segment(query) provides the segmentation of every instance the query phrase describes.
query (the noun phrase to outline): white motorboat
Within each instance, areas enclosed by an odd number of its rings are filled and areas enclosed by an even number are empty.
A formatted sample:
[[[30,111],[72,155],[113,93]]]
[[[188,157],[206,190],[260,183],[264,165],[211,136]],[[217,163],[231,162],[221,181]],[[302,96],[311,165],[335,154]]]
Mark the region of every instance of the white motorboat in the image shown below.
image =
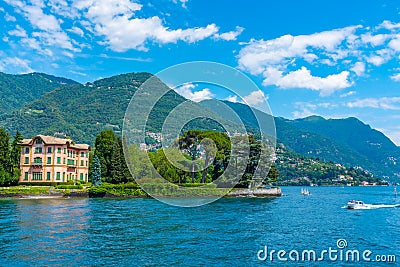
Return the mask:
[[[347,203],[347,208],[350,209],[366,209],[370,208],[370,205],[368,204],[366,204],[362,201],[358,201],[352,200]]]

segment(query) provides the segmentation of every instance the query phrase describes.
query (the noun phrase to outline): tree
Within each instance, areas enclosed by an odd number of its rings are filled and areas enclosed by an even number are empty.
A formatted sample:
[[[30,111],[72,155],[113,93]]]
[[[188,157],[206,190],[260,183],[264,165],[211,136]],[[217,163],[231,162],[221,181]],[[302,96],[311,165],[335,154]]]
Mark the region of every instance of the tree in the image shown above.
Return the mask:
[[[94,156],[92,171],[92,185],[95,186],[100,186],[102,182],[101,179],[101,173],[102,173],[100,160],[99,159],[97,155]]]
[[[111,162],[114,148],[117,137],[113,131],[111,130],[105,130],[103,131],[97,135],[95,142],[95,154],[99,159],[101,164],[102,176],[107,179],[111,177]]]
[[[186,150],[188,153],[192,161],[191,171],[192,175],[192,183],[196,182],[195,181],[195,161],[198,156],[199,156],[200,152],[198,148],[198,139],[195,133],[189,132],[187,132],[183,137],[179,139],[179,144],[180,148]]]
[[[275,164],[272,164],[267,176],[265,180],[264,181],[265,184],[269,183],[273,183],[277,182],[277,178],[278,179],[280,175],[276,167],[275,168]]]
[[[20,162],[20,155],[22,147],[21,145],[22,137],[21,133],[18,131],[17,131],[14,137],[13,141],[11,145],[10,157],[11,173],[14,174],[16,173],[19,168]]]
[[[10,145],[9,146],[10,137],[8,133],[3,129],[0,129],[0,164],[4,170],[6,172],[10,170]]]
[[[111,174],[108,180],[111,183],[125,183],[133,180],[126,163],[123,151],[122,140],[119,138],[117,138],[114,145],[112,159],[111,158],[110,174]]]

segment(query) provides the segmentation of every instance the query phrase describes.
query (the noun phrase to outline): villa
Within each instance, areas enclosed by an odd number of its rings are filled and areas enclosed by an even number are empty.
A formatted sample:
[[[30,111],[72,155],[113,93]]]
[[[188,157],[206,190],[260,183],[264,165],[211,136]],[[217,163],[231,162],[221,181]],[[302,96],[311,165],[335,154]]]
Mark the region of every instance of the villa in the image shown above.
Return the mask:
[[[88,181],[89,157],[90,146],[86,144],[75,144],[72,140],[50,136],[39,135],[31,139],[23,139],[21,143],[22,147],[21,153],[20,164],[21,174],[19,182],[58,182],[77,181],[77,180],[86,182]]]

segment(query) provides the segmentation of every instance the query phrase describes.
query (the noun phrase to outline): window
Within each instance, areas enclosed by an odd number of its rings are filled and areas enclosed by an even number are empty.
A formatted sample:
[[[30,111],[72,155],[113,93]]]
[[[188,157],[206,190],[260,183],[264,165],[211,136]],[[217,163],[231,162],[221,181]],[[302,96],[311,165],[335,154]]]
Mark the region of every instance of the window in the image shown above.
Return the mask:
[[[25,164],[29,164],[29,157],[25,157],[25,161],[24,162]]]
[[[67,149],[65,147],[64,150],[64,154],[66,154]]]
[[[37,139],[35,143],[38,144],[42,144],[42,140],[41,139]]]
[[[61,164],[61,157],[57,157],[57,164]]]
[[[42,163],[42,158],[38,157],[34,158],[34,163]]]
[[[83,157],[85,156],[85,153],[83,152],[82,151],[80,156]]]
[[[47,157],[47,164],[51,164],[51,157]]]
[[[80,166],[84,166],[84,161],[82,160],[81,159]]]
[[[61,148],[59,146],[57,149],[57,153],[61,154],[59,153],[61,153]]]
[[[65,180],[65,173],[64,171],[62,177],[64,183]]]
[[[52,153],[52,148],[50,147],[47,148],[47,153]]]
[[[24,180],[27,181],[29,176],[29,173],[27,172],[25,172],[24,176]]]
[[[51,180],[51,172],[47,172],[47,175],[46,180],[49,181]]]
[[[86,161],[86,168],[88,165],[88,161]]]
[[[42,153],[42,147],[35,147],[35,153]]]
[[[32,179],[32,180],[36,180],[37,181],[42,180],[42,172],[33,172]]]
[[[80,176],[80,180],[83,181],[83,173],[81,173]]]
[[[61,176],[61,173],[59,172],[57,172],[56,176],[56,180],[60,180]]]
[[[85,174],[85,181],[88,181],[88,174]]]
[[[65,166],[66,162],[66,159],[64,157],[63,159],[63,163]]]
[[[29,154],[30,149],[29,148],[25,148],[25,154]]]

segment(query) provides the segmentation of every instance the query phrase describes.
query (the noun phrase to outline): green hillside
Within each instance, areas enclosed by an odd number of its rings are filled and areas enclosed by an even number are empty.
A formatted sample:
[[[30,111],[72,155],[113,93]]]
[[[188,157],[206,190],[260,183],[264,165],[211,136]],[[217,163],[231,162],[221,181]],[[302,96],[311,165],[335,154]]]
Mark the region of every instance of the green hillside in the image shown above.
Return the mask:
[[[55,88],[77,84],[77,82],[67,79],[41,73],[34,73],[18,75],[5,74],[0,72],[0,113],[9,112],[13,110],[17,110],[25,104],[38,98],[44,94],[51,91]]]
[[[327,162],[331,161],[348,167],[353,166],[358,166],[370,171],[379,176],[386,176],[390,178],[394,178],[400,176],[400,169],[397,164],[400,160],[400,148],[396,147],[388,138],[381,133],[371,128],[355,118],[332,120],[326,120],[320,117],[313,116],[305,119],[296,120],[292,121],[284,118],[276,117],[275,122],[277,134],[277,140],[284,144],[296,153],[313,158],[322,160]],[[244,123],[253,127],[257,127],[258,123],[251,110],[247,105],[225,101],[225,103],[239,114]],[[253,109],[256,114],[264,121],[269,120],[270,115],[264,113],[258,110]],[[214,105],[210,105],[210,101],[206,100],[201,102],[201,104],[213,110]]]

